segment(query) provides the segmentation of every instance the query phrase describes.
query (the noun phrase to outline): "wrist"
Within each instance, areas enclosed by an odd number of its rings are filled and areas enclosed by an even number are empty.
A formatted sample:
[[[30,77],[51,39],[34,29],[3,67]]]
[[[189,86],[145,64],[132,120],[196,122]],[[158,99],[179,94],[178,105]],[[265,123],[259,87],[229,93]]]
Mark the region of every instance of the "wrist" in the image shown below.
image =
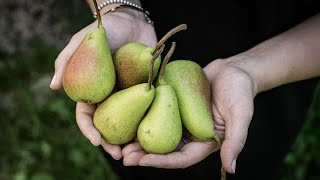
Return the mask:
[[[277,53],[272,53],[271,49],[280,49],[281,42],[274,41],[270,43],[257,46],[244,52],[231,57],[226,60],[231,65],[240,69],[245,72],[251,77],[254,84],[255,90],[257,94],[261,92],[266,91],[279,86],[285,84],[286,80],[286,74],[288,73],[286,69],[281,68],[282,64],[278,60]]]
[[[94,6],[93,0],[86,0],[93,14],[94,14],[94,13],[96,10]],[[141,6],[140,0],[127,0],[125,1],[133,3],[139,6]],[[105,2],[107,2],[107,0],[96,0],[96,1],[98,5],[98,6],[104,3]],[[111,1],[113,2],[118,2],[115,0]],[[113,3],[116,4],[121,4],[119,3]],[[110,3],[110,0],[108,0],[109,1]]]
[[[139,0],[129,0],[131,1],[125,0],[99,0],[97,1],[98,9],[99,12],[96,11],[96,8],[95,8],[93,3],[89,3],[92,1],[88,0],[87,0],[90,7],[93,13],[94,18],[96,18],[98,13],[102,16],[103,16],[109,13],[117,12],[119,11],[127,14],[132,16],[136,20],[144,20],[148,23],[152,25],[153,25],[153,21],[149,18],[150,13],[142,8],[140,4],[141,4]]]
[[[240,55],[224,59],[218,59],[213,61],[204,68],[204,69],[211,84],[213,84],[219,86],[219,84],[227,82],[231,82],[237,84],[241,82],[252,88],[252,96],[254,97],[258,92],[258,85],[257,80],[247,68],[247,67],[242,64]]]
[[[145,18],[144,14],[140,11],[135,10],[130,8],[124,8],[114,9],[117,8],[122,4],[111,4],[107,6],[100,10],[101,15],[104,16],[108,16],[106,15],[114,13],[123,14],[131,18],[135,21],[137,20],[141,21],[145,21],[146,18]]]

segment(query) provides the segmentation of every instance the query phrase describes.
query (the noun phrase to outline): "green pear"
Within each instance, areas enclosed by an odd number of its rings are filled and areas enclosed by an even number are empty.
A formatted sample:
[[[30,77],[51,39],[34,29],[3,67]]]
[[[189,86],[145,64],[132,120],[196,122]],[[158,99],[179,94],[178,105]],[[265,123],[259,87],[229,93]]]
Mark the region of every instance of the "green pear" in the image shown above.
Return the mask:
[[[177,98],[175,92],[172,87],[163,80],[159,82],[159,86],[156,88],[155,97],[153,101],[149,110],[141,122],[138,128],[137,136],[140,144],[146,152],[150,153],[161,154],[165,154],[174,151],[180,143],[182,135],[182,124],[179,111],[179,107]],[[170,57],[174,49],[175,43],[165,58],[161,66],[161,70],[165,68],[165,65]],[[163,77],[163,74],[160,73],[159,76]]]
[[[126,143],[133,139],[136,135],[136,131],[141,120],[152,102],[154,97],[155,91],[154,87],[152,85],[150,90],[147,90],[147,83],[143,83],[131,87],[117,92],[110,96],[99,105],[94,114],[93,121],[94,125],[102,135],[103,138],[109,143],[118,145]]]
[[[219,139],[215,132],[214,127],[214,122],[212,114],[211,97],[210,83],[209,82],[206,75],[201,67],[196,63],[192,61],[188,60],[174,60],[167,65],[164,77],[167,83],[171,85],[175,91],[177,95],[182,121],[184,126],[192,135],[200,140],[205,141],[209,141],[213,139],[219,142]]]
[[[141,43],[133,42],[134,43],[129,43],[119,48],[113,57],[116,70],[117,80],[116,84],[120,89],[124,89],[132,86],[138,84],[146,82],[148,78],[149,64],[150,58],[152,55],[153,48]],[[155,74],[154,79],[156,76],[160,65],[161,59],[160,55],[156,60],[154,66],[153,73]]]
[[[152,57],[150,67],[149,78],[148,83],[144,83],[136,85],[114,93],[103,101],[97,108],[94,114],[93,119],[93,124],[101,134],[104,139],[111,144],[121,145],[126,143],[135,138],[138,126],[146,112],[153,100],[155,93],[155,89],[152,84],[152,74],[153,64],[155,60],[159,55],[162,51],[164,46]]]
[[[130,87],[137,84],[144,83],[148,82],[148,76],[150,60],[154,54],[165,42],[168,39],[174,34],[182,30],[188,29],[186,24],[183,24],[176,27],[171,30],[157,43],[155,47],[150,47],[144,44],[136,42],[133,42],[126,44],[119,48],[113,57],[117,80],[116,84],[118,88],[122,89]],[[154,80],[157,75],[158,71],[161,61],[161,56],[155,61],[154,70]]]
[[[111,53],[108,45],[106,33],[104,28],[102,24],[100,14],[98,13],[98,27],[91,30],[86,35],[78,47],[72,55],[69,60],[64,70],[63,77],[63,86],[66,93],[71,99],[77,102],[96,103],[100,102],[110,95],[115,85],[116,80],[116,76],[113,62]],[[95,6],[98,12],[97,5],[96,1],[94,0]]]

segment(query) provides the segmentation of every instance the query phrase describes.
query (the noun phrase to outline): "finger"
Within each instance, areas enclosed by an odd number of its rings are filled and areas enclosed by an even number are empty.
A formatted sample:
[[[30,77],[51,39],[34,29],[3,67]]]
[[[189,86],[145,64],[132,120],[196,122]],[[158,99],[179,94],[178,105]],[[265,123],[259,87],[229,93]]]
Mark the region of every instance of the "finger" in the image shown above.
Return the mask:
[[[104,140],[102,138],[101,143],[101,145],[105,151],[111,155],[115,160],[118,160],[122,158],[121,147],[117,145],[113,145],[108,143]]]
[[[74,52],[78,47],[81,42],[89,30],[90,30],[91,26],[88,26],[73,36],[68,44],[60,53],[55,61],[55,72],[52,80],[50,86],[51,89],[56,90],[60,89],[62,86],[62,78],[64,69],[68,61]]]
[[[159,168],[173,169],[180,168],[185,168],[195,164],[199,162],[215,151],[219,148],[217,143],[215,141],[205,143],[201,142],[191,142],[187,144],[179,151],[170,153],[165,155],[153,154],[148,154],[142,157],[140,161],[139,160],[139,165],[144,166],[149,166]]]
[[[122,155],[125,156],[126,156],[130,153],[136,151],[142,150],[143,149],[139,143],[138,142],[134,142],[134,143],[129,144],[124,147],[122,151]]]
[[[80,130],[86,138],[90,140],[91,143],[95,146],[99,146],[101,143],[101,135],[95,127],[94,128],[93,121],[93,115],[96,107],[95,105],[91,105],[86,103],[82,103],[78,102],[76,108],[76,121],[80,129]]]
[[[216,107],[215,103],[212,103],[212,109],[214,122],[214,126],[215,132],[220,139],[224,139],[225,129],[225,124],[224,120],[221,116],[221,112],[218,111],[220,110]]]
[[[226,122],[225,134],[225,138],[222,144],[221,149],[221,158],[222,164],[225,170],[230,173],[235,173],[236,165],[236,160],[239,154],[242,150],[245,144],[246,139],[249,125],[250,122],[252,117],[253,111],[247,110],[249,109],[244,110],[240,108],[236,108],[239,109],[237,112],[231,112],[231,119],[227,121]]]
[[[152,167],[169,169],[184,168],[188,163],[188,155],[183,152],[173,152],[171,153],[166,155],[152,154],[148,154],[140,159],[139,164],[141,166],[145,166]]]
[[[64,48],[58,56],[55,62],[55,70],[53,78],[51,82],[50,87],[51,89],[56,90],[60,89],[62,86],[62,77],[64,69],[64,68],[66,65],[71,56],[76,49],[80,43],[79,40],[81,39],[73,37],[70,41],[68,45]]]
[[[136,151],[131,152],[125,156],[124,155],[123,164],[126,166],[135,166],[139,165],[139,162],[141,158],[147,154],[144,150],[141,149]]]

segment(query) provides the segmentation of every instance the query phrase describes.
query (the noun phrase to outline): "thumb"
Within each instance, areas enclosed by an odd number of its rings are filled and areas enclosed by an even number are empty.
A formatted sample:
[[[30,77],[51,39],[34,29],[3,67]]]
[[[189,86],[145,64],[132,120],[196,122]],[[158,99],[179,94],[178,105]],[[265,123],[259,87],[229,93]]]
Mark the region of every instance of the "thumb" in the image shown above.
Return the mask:
[[[251,108],[243,109],[245,108],[239,108],[239,113],[233,112],[230,117],[226,123],[225,134],[225,138],[222,144],[220,154],[223,167],[228,173],[234,174],[236,169],[236,161],[239,154],[242,150],[245,144],[247,136],[248,130],[249,125],[252,117],[253,112],[253,108],[252,106],[251,110],[247,110]],[[245,111],[240,111],[243,110]]]
[[[68,61],[74,52],[78,47],[85,36],[88,31],[89,33],[89,31],[91,27],[89,26],[86,27],[74,35],[73,36],[68,44],[60,53],[55,61],[55,72],[51,82],[50,87],[51,89],[56,90],[60,89],[62,86],[62,78],[64,69]]]
[[[66,65],[69,59],[80,43],[81,39],[78,36],[74,35],[71,39],[69,43],[62,51],[58,56],[55,62],[55,72],[51,82],[50,87],[51,89],[56,90],[60,89],[62,86],[62,79],[64,68]]]

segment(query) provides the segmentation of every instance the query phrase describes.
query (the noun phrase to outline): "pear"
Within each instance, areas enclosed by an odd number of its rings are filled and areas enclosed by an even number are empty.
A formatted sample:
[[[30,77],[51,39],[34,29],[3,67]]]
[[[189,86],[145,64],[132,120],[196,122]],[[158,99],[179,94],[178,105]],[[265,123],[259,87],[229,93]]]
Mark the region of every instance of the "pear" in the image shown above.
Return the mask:
[[[178,101],[175,92],[172,87],[168,84],[166,84],[165,80],[161,79],[163,77],[163,73],[159,73],[159,77],[161,80],[158,87],[156,87],[155,97],[153,101],[149,110],[139,125],[137,135],[139,142],[145,151],[149,153],[161,154],[165,154],[171,152],[176,149],[179,144],[181,140],[182,134],[182,124],[179,111]],[[161,66],[161,70],[165,68],[165,66],[173,51],[175,47],[175,43],[174,42],[171,48],[164,60]]]
[[[100,14],[98,12],[98,23],[98,27],[91,30],[86,35],[78,47],[72,55],[69,60],[64,70],[63,77],[63,86],[66,93],[71,99],[77,102],[96,103],[100,102],[106,98],[112,91],[115,85],[116,80],[116,76],[113,62],[111,53],[108,45],[106,33],[104,28],[102,24]],[[96,1],[94,0],[94,3],[97,11],[99,12]]]
[[[135,138],[137,130],[139,124],[153,100],[155,93],[155,89],[152,84],[152,73],[153,65],[155,60],[163,50],[164,46],[161,47],[152,58],[150,66],[149,78],[148,83],[144,83],[136,85],[114,93],[102,102],[97,108],[94,114],[93,119],[93,124],[101,134],[104,139],[111,144],[121,145],[126,143]]]
[[[220,142],[218,137],[215,132],[214,127],[214,121],[212,116],[210,83],[209,82],[206,75],[201,67],[196,63],[192,61],[188,60],[175,60],[167,64],[166,70],[164,75],[166,82],[172,86],[175,91],[177,95],[182,121],[184,126],[192,135],[200,140],[205,141],[209,141],[213,139]]]
[[[150,47],[144,44],[138,42],[134,42],[128,43],[119,48],[113,57],[116,72],[117,80],[116,84],[118,88],[122,89],[130,87],[137,84],[144,83],[148,82],[148,76],[150,60],[154,54],[161,46],[168,39],[174,34],[182,30],[188,29],[186,24],[182,24],[170,30],[158,43],[157,43],[155,47]],[[158,71],[161,61],[161,56],[155,61],[154,70],[154,80],[157,75]]]

